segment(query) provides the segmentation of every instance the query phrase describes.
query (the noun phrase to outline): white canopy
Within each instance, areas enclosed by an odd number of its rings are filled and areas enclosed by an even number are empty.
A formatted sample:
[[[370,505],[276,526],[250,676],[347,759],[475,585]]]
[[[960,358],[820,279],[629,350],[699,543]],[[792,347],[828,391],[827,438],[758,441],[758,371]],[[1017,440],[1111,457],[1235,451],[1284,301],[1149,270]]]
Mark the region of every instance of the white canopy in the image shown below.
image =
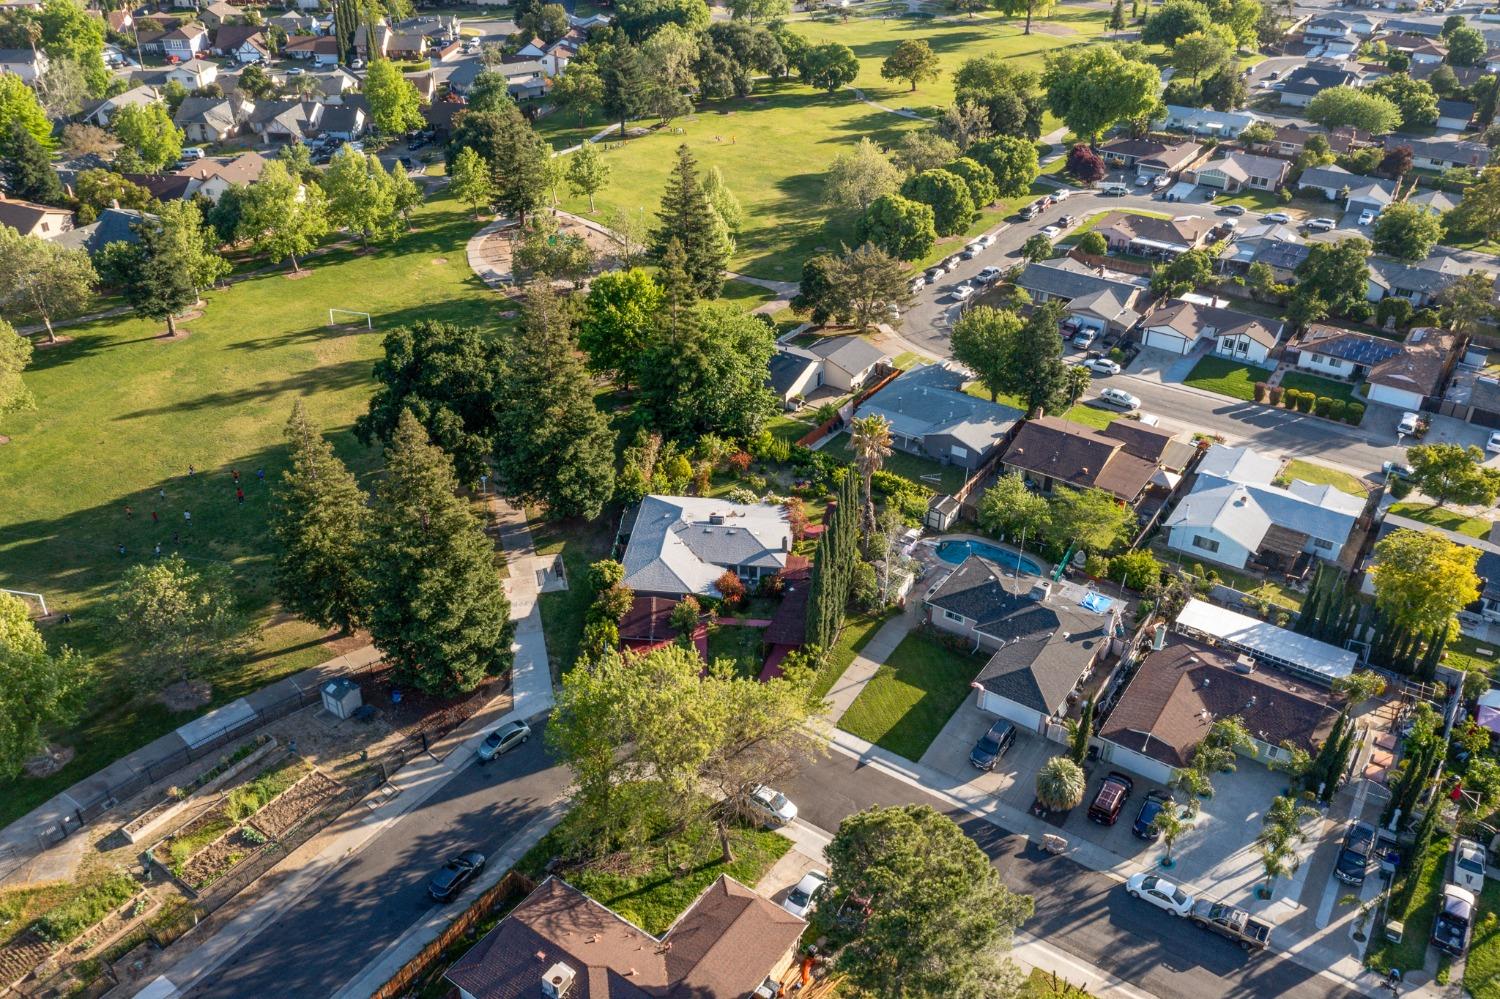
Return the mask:
[[[1313,682],[1328,686],[1336,679],[1349,676],[1357,666],[1357,654],[1271,624],[1265,621],[1192,598],[1176,621],[1177,631],[1217,644],[1248,653],[1259,659],[1281,666]]]

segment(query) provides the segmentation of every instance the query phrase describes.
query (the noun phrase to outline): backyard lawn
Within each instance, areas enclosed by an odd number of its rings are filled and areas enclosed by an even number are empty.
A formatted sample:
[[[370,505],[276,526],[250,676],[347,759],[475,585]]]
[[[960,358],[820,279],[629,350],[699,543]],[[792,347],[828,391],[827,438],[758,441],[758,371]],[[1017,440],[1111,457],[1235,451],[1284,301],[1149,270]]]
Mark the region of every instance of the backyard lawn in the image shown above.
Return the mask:
[[[1434,835],[1419,869],[1408,872],[1405,877],[1410,883],[1410,896],[1403,910],[1388,912],[1387,919],[1404,921],[1403,937],[1401,943],[1393,943],[1380,936],[1373,936],[1365,955],[1366,965],[1376,971],[1383,973],[1394,967],[1406,973],[1423,968],[1442,887],[1444,883],[1451,841],[1446,833],[1439,829]],[[1404,886],[1398,884],[1394,898],[1398,900]]]
[[[1492,521],[1482,517],[1471,517],[1458,510],[1424,502],[1407,501],[1393,504],[1388,512],[1432,526],[1477,538],[1488,538]]]
[[[1323,465],[1299,459],[1292,459],[1282,473],[1283,478],[1300,480],[1317,485],[1330,485],[1341,491],[1362,497],[1368,495],[1369,489],[1360,479],[1349,473]]]
[[[1354,394],[1352,385],[1326,378],[1299,372],[1288,371],[1283,374],[1280,384],[1283,388],[1309,392],[1347,403],[1356,402],[1364,404],[1365,400]]]
[[[961,487],[967,475],[966,470],[956,465],[941,465],[935,461],[900,451],[895,451],[884,459],[883,470],[908,479],[928,489],[951,494]],[[820,449],[842,463],[851,463],[855,460],[849,445],[849,434],[841,432]]]
[[[1254,401],[1253,387],[1255,382],[1264,380],[1271,374],[1266,369],[1212,356],[1205,356],[1194,366],[1183,382],[1188,385],[1244,401]]]
[[[43,593],[52,609],[72,613],[72,623],[47,626],[47,638],[100,658],[103,681],[89,712],[66,743],[78,751],[72,763],[49,778],[0,784],[0,822],[9,821],[68,785],[183,722],[154,699],[138,698],[120,673],[98,604],[130,565],[149,558],[155,544],[195,561],[229,564],[237,594],[259,628],[252,650],[210,677],[218,704],[327,658],[324,631],[289,618],[272,618],[269,486],[286,466],[282,433],[294,399],[303,399],[313,422],[326,431],[341,457],[363,477],[379,464],[379,452],[355,442],[349,428],[373,391],[371,372],[385,330],[427,318],[497,328],[497,298],[469,271],[463,245],[477,227],[452,200],[440,199],[416,212],[413,232],[366,254],[343,248],[310,260],[307,276],[291,281],[281,269],[205,295],[203,315],[182,323],[189,335],[170,343],[157,338],[162,324],[133,318],[103,320],[65,329],[72,341],[37,352],[26,379],[37,400],[36,411],[7,415],[0,428],[12,441],[0,451],[0,587]],[[326,326],[330,306],[372,313],[375,331]],[[244,476],[246,500],[237,505],[231,468]]]
[[[568,589],[538,594],[538,600],[553,678],[557,681],[577,658],[587,611],[594,598],[586,583],[588,566],[609,556],[613,541],[613,529],[619,520],[619,513],[611,508],[599,520],[589,523],[566,521],[552,523],[533,521],[531,528],[537,555],[562,555]]]
[[[764,629],[728,624],[727,619],[717,627],[711,630],[708,637],[708,650],[710,662],[725,659],[731,660],[738,675],[753,679],[759,676],[765,657],[763,650]]]
[[[1474,999],[1500,999],[1500,920],[1495,917],[1500,914],[1500,881],[1487,879],[1480,895],[1475,929],[1466,961],[1463,985]]]
[[[908,759],[918,761],[963,700],[984,661],[948,649],[927,636],[913,633],[905,637],[839,721],[839,728]]]

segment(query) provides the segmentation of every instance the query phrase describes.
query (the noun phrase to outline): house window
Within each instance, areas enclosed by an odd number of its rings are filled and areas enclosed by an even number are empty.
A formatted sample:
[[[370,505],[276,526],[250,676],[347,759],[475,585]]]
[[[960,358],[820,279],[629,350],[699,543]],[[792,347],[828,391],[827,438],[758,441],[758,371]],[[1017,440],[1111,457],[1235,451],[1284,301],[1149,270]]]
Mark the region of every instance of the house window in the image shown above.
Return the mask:
[[[1214,553],[1218,552],[1220,546],[1218,540],[1195,535],[1192,540],[1192,545],[1197,548]]]
[[[1345,362],[1341,358],[1333,357],[1329,357],[1326,361],[1328,367],[1337,369],[1343,367]]]
[[[949,610],[945,609],[943,611],[943,618],[949,621],[962,624],[965,620],[964,617]]]
[[[955,445],[950,449],[953,458],[966,461],[969,456],[968,449]]]
[[[1323,550],[1331,550],[1335,547],[1333,543],[1322,539],[1314,538],[1313,543],[1314,547]]]

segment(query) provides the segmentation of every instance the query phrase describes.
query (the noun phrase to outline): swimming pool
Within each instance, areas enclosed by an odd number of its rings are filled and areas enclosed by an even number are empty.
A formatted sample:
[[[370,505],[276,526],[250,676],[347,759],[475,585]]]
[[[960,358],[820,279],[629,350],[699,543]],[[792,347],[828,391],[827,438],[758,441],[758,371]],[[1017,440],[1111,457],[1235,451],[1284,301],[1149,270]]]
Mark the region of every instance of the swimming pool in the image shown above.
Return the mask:
[[[994,562],[1013,571],[1038,576],[1042,574],[1041,566],[1033,560],[1023,555],[982,542],[969,540],[947,540],[939,543],[936,547],[936,553],[942,561],[955,565],[960,564],[971,555],[976,555]]]

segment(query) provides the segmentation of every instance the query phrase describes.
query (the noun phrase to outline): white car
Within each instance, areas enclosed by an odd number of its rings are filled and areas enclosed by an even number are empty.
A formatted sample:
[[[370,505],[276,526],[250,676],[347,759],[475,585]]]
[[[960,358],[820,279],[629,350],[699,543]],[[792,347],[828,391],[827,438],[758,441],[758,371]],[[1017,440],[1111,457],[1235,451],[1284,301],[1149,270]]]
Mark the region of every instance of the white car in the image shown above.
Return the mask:
[[[1002,272],[1000,268],[993,266],[988,266],[980,270],[976,276],[975,280],[983,282],[987,284],[996,280],[1001,276]]]
[[[762,815],[767,825],[784,826],[795,820],[798,814],[797,806],[777,790],[761,785],[753,789],[750,796],[750,806]]]
[[[914,293],[926,286],[927,282],[924,276],[917,276],[909,281],[908,286],[909,292]]]
[[[988,248],[994,245],[996,241],[996,236],[992,234],[986,234],[980,236],[973,240],[971,245],[976,245],[982,248]]]
[[[1472,840],[1463,837],[1456,840],[1453,856],[1453,873],[1452,882],[1477,894],[1483,890],[1485,878],[1486,854],[1484,848]]]
[[[1063,234],[1063,230],[1059,227],[1055,225],[1049,225],[1040,230],[1040,234],[1048,239],[1049,241],[1059,239]]]
[[[1283,212],[1275,212],[1261,216],[1260,221],[1267,223],[1287,224],[1291,221],[1290,216]]]
[[[795,916],[806,920],[818,901],[818,896],[829,879],[822,872],[812,871],[804,875],[782,903],[783,909]]]
[[[1306,227],[1309,231],[1320,232],[1326,232],[1331,230],[1337,225],[1336,220],[1329,218],[1324,217],[1312,219],[1306,223]]]
[[[1178,917],[1186,917],[1196,900],[1179,886],[1154,874],[1136,874],[1125,883],[1127,891],[1132,897],[1145,901]]]
[[[1127,411],[1132,411],[1140,408],[1141,402],[1139,398],[1122,389],[1112,387],[1101,390],[1099,398],[1104,402]]]
[[[1364,209],[1361,214],[1358,221],[1358,225],[1363,226],[1371,224],[1376,217],[1376,212],[1372,209]]]
[[[953,289],[952,298],[958,302],[965,302],[975,294],[974,287],[967,283],[959,285]]]
[[[971,243],[958,255],[964,260],[970,260],[977,257],[985,248],[975,243]]]
[[[1172,178],[1168,175],[1158,175],[1152,182],[1153,189],[1160,190],[1168,186],[1172,183]]]
[[[934,282],[940,277],[947,273],[947,269],[940,265],[936,265],[925,271],[925,278],[928,283]]]
[[[1493,454],[1500,454],[1500,431],[1495,431],[1490,434],[1487,441],[1486,450]]]
[[[1421,418],[1418,413],[1408,411],[1404,412],[1398,425],[1397,430],[1398,435],[1409,435],[1417,432]]]
[[[1052,195],[1055,202],[1059,203],[1067,199],[1072,193],[1072,191],[1068,189],[1060,189]],[[981,237],[984,238],[994,238],[992,237]]]
[[[1098,375],[1115,375],[1120,373],[1122,367],[1116,362],[1106,358],[1093,358],[1083,362],[1081,366]]]

